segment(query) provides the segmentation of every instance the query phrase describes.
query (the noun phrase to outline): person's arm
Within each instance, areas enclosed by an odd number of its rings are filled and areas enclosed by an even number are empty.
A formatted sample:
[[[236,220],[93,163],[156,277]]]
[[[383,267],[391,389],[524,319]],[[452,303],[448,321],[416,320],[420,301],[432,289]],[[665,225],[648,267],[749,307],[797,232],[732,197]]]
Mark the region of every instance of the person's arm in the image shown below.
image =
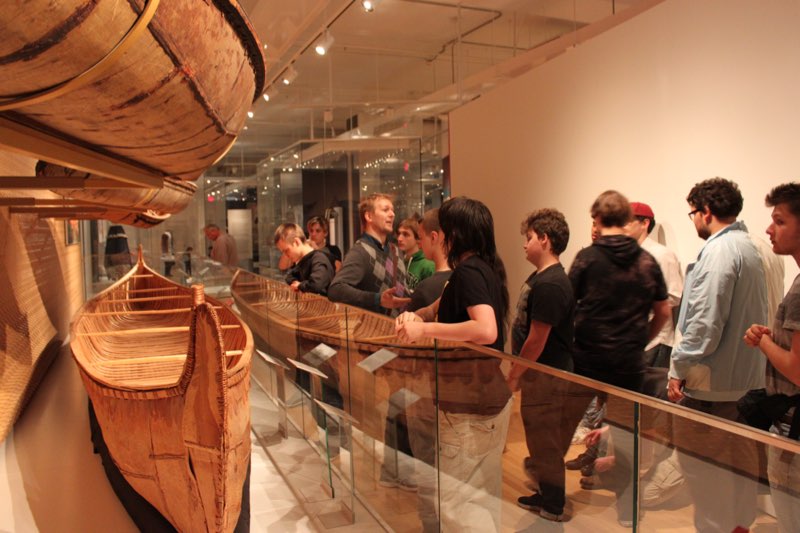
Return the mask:
[[[655,338],[659,333],[666,323],[667,324],[671,317],[671,309],[669,299],[659,301],[655,301],[652,308],[653,316],[649,324],[648,342]]]
[[[458,323],[443,323],[437,322],[397,321],[396,330],[400,339],[406,342],[415,342],[422,338],[435,338],[441,340],[468,342],[485,345],[492,344],[497,338],[498,333],[494,309],[487,303],[467,307],[469,320]]]
[[[328,289],[328,296],[331,301],[355,306],[370,310],[380,311],[380,293],[368,291],[357,288],[365,276],[365,265],[370,262],[366,252],[357,243],[346,255],[341,269],[336,274]]]
[[[333,278],[334,274],[333,269],[327,257],[322,252],[310,252],[315,255],[311,258],[311,269],[308,279],[301,281],[299,285],[299,290],[303,292],[310,292],[323,295],[326,294]]]
[[[519,356],[532,362],[536,362],[540,356],[544,348],[551,330],[552,326],[549,324],[535,320],[530,321],[529,333],[522,347]],[[521,377],[530,367],[514,363],[507,379],[510,388],[513,392],[518,389],[518,382]]]
[[[784,349],[772,340],[771,332],[768,327],[757,325],[753,325],[748,330],[745,336],[745,342],[751,346],[758,347],[776,369],[789,380],[796,385],[800,386],[800,332],[794,331],[792,335],[791,346],[790,350]]]
[[[663,259],[662,272],[666,283],[668,295],[668,302],[670,309],[679,306],[681,297],[683,292],[684,281],[678,258],[673,252],[669,251]]]

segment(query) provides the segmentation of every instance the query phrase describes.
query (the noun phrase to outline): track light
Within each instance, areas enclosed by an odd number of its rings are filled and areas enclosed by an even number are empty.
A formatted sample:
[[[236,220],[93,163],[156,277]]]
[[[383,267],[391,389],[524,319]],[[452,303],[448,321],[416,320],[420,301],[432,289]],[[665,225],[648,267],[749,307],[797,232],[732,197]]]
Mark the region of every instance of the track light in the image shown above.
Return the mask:
[[[276,97],[278,92],[276,88],[272,87],[270,87],[262,95],[265,101],[268,102],[272,100]]]
[[[315,50],[318,55],[323,56],[327,53],[334,41],[334,39],[330,32],[326,28],[326,30],[320,37],[317,41],[315,46]]]
[[[281,76],[281,80],[284,85],[289,85],[297,78],[298,74],[295,68],[290,64],[284,71]]]
[[[247,114],[249,116],[247,117],[252,119],[254,117],[254,113],[252,111],[248,111]]]
[[[381,0],[362,0],[362,6],[365,12],[370,12],[374,11],[375,7],[379,4]]]

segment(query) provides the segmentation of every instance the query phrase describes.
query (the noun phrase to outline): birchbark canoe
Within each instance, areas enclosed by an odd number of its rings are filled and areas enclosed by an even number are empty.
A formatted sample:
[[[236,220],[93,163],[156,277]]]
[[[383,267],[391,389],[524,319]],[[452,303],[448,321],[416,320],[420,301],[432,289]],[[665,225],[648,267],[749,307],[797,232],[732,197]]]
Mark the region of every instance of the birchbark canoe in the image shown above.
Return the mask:
[[[235,0],[15,0],[3,3],[0,19],[0,116],[74,144],[163,175],[194,180],[227,151],[244,125],[252,102],[263,92],[266,72],[262,48],[247,18]]]
[[[385,414],[377,411],[376,406],[387,400],[389,394],[402,388],[412,390],[422,399],[416,405],[417,415],[433,417],[431,410],[436,403],[460,406],[473,412],[480,412],[487,402],[493,405],[510,395],[497,358],[486,348],[464,343],[425,340],[412,344],[402,342],[396,335],[394,320],[382,315],[351,306],[331,302],[327,298],[312,294],[295,293],[283,282],[276,281],[239,269],[231,280],[231,294],[243,319],[263,342],[270,354],[280,359],[294,359],[307,363],[306,355],[322,343],[331,348],[337,353],[317,368],[327,376],[326,384],[337,389],[344,400],[344,409],[359,422],[361,430],[382,441]],[[373,375],[355,366],[383,348],[397,355]]]
[[[129,188],[103,189],[51,189],[69,200],[76,200],[85,205],[91,205],[106,208],[102,211],[91,214],[89,218],[102,218],[115,223],[147,228],[161,223],[172,215],[180,212],[189,205],[197,188],[196,183],[172,178],[164,178],[160,189]],[[74,178],[93,179],[91,174],[74,170],[70,168],[39,161],[36,168],[37,177],[62,178]],[[85,216],[75,215],[70,218],[88,218]]]
[[[113,462],[129,484],[180,531],[233,531],[240,514],[242,492],[250,457],[249,379],[254,339],[248,327],[227,307],[204,295],[202,285],[186,288],[162,277],[145,265],[140,253],[136,266],[118,282],[84,304],[71,325],[71,347]]]

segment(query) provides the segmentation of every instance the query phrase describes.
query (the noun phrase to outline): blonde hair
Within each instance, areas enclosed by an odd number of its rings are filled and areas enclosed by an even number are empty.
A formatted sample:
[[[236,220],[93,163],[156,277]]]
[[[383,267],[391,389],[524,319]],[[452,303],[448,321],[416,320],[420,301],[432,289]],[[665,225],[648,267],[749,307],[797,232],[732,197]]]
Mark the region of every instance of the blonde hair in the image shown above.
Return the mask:
[[[303,244],[306,242],[306,237],[301,227],[294,223],[284,223],[277,228],[274,234],[274,244],[278,244],[278,241],[282,240],[288,244],[291,244],[295,238],[299,238]]]
[[[362,226],[362,228],[366,228],[367,223],[366,218],[366,214],[375,211],[375,204],[379,199],[383,199],[393,202],[393,197],[387,194],[381,193],[373,193],[361,200],[359,204],[359,214]]]

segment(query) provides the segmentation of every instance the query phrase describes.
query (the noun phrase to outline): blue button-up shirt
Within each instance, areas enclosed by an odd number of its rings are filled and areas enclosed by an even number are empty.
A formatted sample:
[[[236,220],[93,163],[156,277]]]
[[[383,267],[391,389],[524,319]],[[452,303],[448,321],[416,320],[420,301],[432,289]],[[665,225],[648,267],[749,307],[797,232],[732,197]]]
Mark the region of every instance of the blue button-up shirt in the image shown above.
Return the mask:
[[[764,324],[767,319],[767,293],[765,275],[761,259],[747,232],[744,222],[737,221],[711,236],[701,250],[697,261],[688,267],[677,327],[683,339],[673,349],[670,377],[686,380],[685,395],[696,399],[712,401],[736,401],[749,390],[764,387],[765,362],[759,351],[744,344],[742,337],[749,326],[755,323]]]

